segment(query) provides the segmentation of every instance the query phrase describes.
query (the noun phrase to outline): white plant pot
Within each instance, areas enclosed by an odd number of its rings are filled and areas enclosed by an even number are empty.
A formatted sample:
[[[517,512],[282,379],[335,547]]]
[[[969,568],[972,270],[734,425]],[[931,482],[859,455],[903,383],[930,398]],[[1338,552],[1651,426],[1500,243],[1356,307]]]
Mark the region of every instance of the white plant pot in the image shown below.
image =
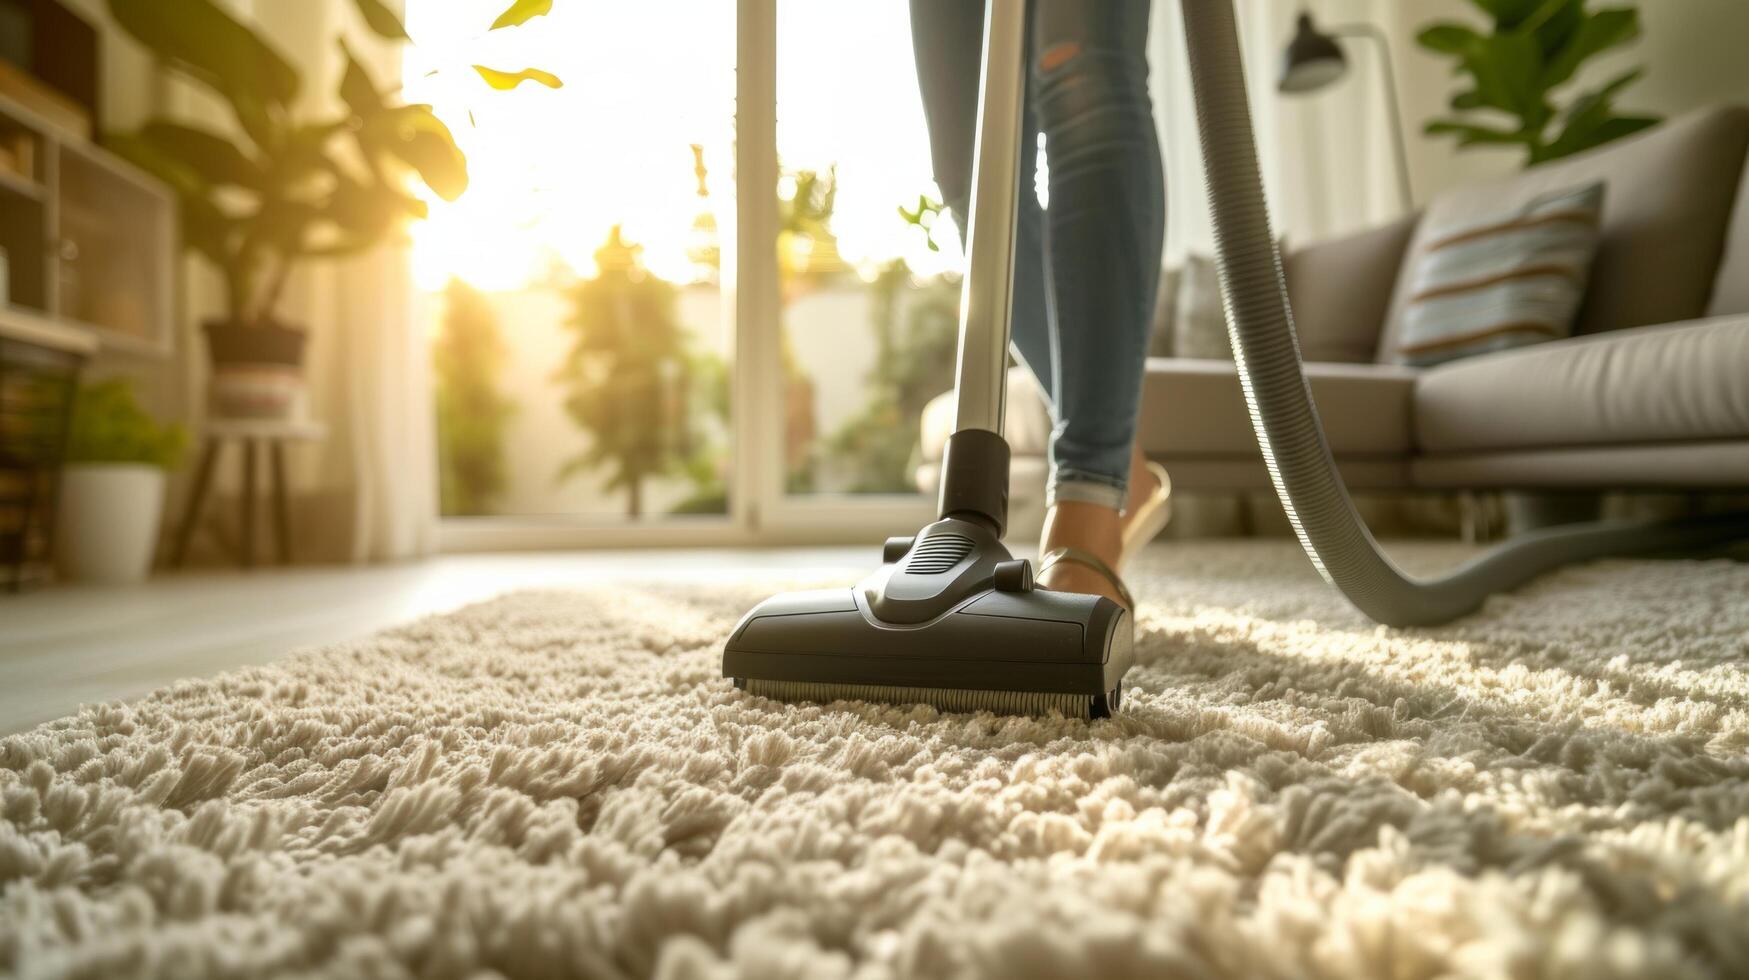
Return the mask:
[[[57,565],[64,576],[75,581],[106,584],[128,584],[143,581],[149,573],[157,545],[166,486],[166,470],[147,464],[91,464],[68,464],[63,470],[56,528]]]

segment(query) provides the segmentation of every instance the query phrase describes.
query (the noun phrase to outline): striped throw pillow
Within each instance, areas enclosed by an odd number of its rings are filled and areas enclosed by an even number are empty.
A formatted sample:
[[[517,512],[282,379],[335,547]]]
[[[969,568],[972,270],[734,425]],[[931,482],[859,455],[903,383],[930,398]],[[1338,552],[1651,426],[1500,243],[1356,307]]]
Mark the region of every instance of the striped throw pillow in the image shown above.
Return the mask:
[[[1543,195],[1515,210],[1435,231],[1414,269],[1411,294],[1398,335],[1400,356],[1408,365],[1427,366],[1455,358],[1569,336],[1583,295],[1587,276],[1598,242],[1598,228],[1604,193],[1603,183]]]

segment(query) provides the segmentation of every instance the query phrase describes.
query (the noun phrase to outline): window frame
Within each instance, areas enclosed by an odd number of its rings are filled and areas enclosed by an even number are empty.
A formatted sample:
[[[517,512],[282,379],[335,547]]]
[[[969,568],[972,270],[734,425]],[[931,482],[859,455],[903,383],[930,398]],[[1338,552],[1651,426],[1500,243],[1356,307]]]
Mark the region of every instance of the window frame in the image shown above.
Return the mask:
[[[770,380],[782,377],[781,347],[782,307],[778,254],[777,63],[777,0],[737,0],[735,123],[735,208],[727,223],[721,280],[722,300],[733,338],[731,359],[729,509],[727,515],[667,515],[633,523],[562,514],[438,518],[438,547],[443,552],[635,547],[742,546],[866,543],[875,548],[886,536],[910,533],[937,516],[934,501],[921,494],[788,494],[784,485],[783,389]]]

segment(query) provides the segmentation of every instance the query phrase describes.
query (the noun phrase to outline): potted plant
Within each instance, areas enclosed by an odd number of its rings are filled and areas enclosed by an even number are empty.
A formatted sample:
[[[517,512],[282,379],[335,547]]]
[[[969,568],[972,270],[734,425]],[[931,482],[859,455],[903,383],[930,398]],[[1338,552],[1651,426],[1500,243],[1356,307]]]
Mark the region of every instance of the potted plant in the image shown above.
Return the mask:
[[[159,534],[168,471],[179,465],[188,441],[180,425],[161,425],[139,406],[129,382],[117,379],[81,387],[74,400],[55,531],[58,562],[62,574],[74,580],[111,584],[135,583],[144,579],[150,570]]]
[[[1451,21],[1431,24],[1418,33],[1417,42],[1427,50],[1453,59],[1452,74],[1465,77],[1465,87],[1449,99],[1454,115],[1427,123],[1426,134],[1455,136],[1459,148],[1481,145],[1523,148],[1527,167],[1567,156],[1634,134],[1660,122],[1660,116],[1617,113],[1615,102],[1621,93],[1643,75],[1643,67],[1626,70],[1557,107],[1555,91],[1573,81],[1580,68],[1596,56],[1633,42],[1641,35],[1637,11],[1631,6],[1591,9],[1586,0],[1471,0],[1493,21],[1489,34]]]
[[[406,104],[382,88],[340,37],[344,66],[337,84],[342,110],[314,116],[296,110],[305,78],[269,41],[211,0],[107,0],[116,24],[151,51],[163,66],[208,89],[230,108],[234,124],[222,132],[167,118],[153,118],[136,132],[110,135],[106,141],[116,152],[164,181],[179,198],[183,239],[189,248],[217,268],[224,284],[225,311],[202,324],[212,362],[211,409],[223,417],[288,415],[301,388],[306,329],[281,318],[279,306],[288,276],[303,261],[344,257],[371,249],[399,234],[407,220],[425,216],[428,203],[410,191],[416,183],[446,202],[456,199],[468,187],[467,163],[450,130],[426,104]],[[408,40],[402,23],[380,0],[354,0],[364,24],[391,44]],[[535,68],[513,73],[472,67],[489,87],[508,90],[527,80],[557,88],[559,80]],[[523,23],[550,10],[551,0],[516,0],[490,27],[494,30]]]

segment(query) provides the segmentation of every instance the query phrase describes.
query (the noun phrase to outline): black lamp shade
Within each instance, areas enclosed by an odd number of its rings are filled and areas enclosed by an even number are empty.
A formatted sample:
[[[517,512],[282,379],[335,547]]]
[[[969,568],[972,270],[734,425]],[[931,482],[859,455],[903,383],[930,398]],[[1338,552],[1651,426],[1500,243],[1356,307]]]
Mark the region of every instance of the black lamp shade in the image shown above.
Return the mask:
[[[1300,13],[1295,34],[1284,50],[1278,88],[1281,93],[1305,93],[1320,89],[1338,80],[1345,74],[1347,66],[1346,59],[1338,43],[1333,37],[1318,30],[1309,13]]]

